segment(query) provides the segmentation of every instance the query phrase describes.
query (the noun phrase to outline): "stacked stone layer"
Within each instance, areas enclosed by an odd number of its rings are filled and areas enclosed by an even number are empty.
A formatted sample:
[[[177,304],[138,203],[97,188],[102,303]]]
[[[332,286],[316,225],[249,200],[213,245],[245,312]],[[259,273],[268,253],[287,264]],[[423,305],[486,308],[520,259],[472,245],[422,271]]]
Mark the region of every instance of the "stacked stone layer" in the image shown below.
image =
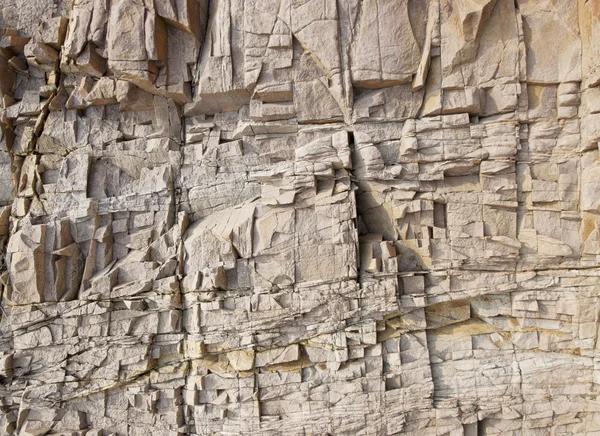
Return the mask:
[[[0,0],[0,247],[2,251],[0,345],[0,434],[92,436],[234,435],[600,435],[600,277],[600,3],[594,0],[72,0]]]

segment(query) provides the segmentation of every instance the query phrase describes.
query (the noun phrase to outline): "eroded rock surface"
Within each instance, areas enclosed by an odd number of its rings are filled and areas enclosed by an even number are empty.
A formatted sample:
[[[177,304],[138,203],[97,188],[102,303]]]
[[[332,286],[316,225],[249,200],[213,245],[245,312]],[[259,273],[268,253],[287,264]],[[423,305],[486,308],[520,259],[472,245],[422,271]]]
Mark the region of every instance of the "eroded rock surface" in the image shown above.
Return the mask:
[[[600,3],[595,0],[0,0],[0,231],[2,304],[0,314],[0,435],[132,436],[199,435],[600,435],[600,355],[598,343],[600,301]]]

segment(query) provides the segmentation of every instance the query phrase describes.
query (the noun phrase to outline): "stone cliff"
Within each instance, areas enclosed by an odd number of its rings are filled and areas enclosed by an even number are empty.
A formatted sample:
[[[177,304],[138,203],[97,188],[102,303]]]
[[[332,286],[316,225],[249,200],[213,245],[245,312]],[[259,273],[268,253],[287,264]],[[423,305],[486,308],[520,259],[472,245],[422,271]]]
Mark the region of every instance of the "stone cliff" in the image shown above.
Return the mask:
[[[0,291],[0,434],[37,436],[298,435],[600,435],[600,0],[0,0]]]

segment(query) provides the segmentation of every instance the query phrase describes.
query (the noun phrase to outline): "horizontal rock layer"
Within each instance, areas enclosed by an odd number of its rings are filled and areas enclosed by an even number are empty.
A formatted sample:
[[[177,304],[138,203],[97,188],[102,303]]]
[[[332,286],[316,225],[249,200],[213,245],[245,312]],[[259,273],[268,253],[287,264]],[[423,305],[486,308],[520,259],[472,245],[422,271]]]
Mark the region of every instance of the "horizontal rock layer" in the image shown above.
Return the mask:
[[[0,0],[0,287],[0,433],[8,435],[148,436],[171,435],[535,435],[600,434],[600,353],[597,345],[600,316],[600,3],[594,0],[343,0]]]

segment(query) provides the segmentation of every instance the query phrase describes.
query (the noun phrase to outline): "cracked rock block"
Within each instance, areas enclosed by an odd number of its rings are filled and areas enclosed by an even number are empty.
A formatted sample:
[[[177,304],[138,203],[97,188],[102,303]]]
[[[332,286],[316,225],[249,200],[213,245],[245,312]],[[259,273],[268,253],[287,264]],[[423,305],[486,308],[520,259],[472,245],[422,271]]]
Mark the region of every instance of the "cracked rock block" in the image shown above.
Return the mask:
[[[537,435],[600,434],[600,354],[597,347],[600,316],[600,7],[598,1],[518,0],[257,0],[0,0],[0,434],[10,436],[410,435],[414,436]]]

